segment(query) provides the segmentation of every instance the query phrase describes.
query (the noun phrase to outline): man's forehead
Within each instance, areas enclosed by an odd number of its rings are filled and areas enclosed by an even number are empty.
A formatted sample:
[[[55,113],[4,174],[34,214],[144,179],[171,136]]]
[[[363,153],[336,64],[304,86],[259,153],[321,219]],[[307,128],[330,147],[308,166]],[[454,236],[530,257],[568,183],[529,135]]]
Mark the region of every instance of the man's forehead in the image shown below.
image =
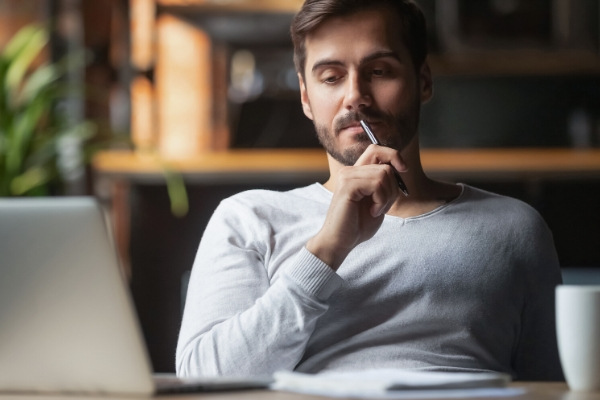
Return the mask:
[[[402,54],[406,54],[407,50],[402,39],[402,34],[395,15],[390,15],[390,10],[370,9],[343,16],[331,17],[325,20],[305,38],[306,59],[307,63],[305,67],[307,72],[311,70],[313,64],[318,63],[322,60],[336,60],[341,62],[348,58],[356,58],[392,56],[399,59]]]

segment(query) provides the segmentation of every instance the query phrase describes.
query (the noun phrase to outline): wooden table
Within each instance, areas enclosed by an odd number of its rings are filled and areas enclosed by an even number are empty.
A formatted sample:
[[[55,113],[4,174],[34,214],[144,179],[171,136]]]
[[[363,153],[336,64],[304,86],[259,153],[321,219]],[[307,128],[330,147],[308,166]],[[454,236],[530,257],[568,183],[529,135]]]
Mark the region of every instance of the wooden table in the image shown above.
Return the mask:
[[[525,389],[525,393],[521,395],[509,397],[488,397],[478,398],[470,397],[469,400],[493,399],[538,400],[600,400],[600,392],[589,393],[569,391],[565,383],[556,382],[546,383],[539,383],[523,382],[521,383],[513,383],[511,386]],[[191,399],[216,400],[331,400],[331,397],[313,396],[292,393],[260,390],[256,391],[223,392],[219,393],[207,394],[172,395],[172,396],[161,395],[157,398],[164,400],[178,400]],[[28,395],[0,394],[0,400],[64,400],[87,399],[127,399],[127,397],[109,396],[98,397],[88,396],[58,395]],[[448,399],[453,397],[440,397],[430,400],[443,399]],[[136,397],[136,399],[141,399],[144,397]]]

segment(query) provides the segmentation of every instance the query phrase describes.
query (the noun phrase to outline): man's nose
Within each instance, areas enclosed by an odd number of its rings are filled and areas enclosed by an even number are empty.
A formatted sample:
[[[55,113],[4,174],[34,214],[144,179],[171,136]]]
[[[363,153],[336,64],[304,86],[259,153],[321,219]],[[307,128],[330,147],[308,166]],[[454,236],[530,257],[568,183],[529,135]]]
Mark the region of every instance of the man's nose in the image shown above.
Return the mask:
[[[372,102],[372,97],[369,83],[358,74],[350,74],[347,80],[345,98],[345,108],[348,110],[352,110],[356,111],[370,106]]]

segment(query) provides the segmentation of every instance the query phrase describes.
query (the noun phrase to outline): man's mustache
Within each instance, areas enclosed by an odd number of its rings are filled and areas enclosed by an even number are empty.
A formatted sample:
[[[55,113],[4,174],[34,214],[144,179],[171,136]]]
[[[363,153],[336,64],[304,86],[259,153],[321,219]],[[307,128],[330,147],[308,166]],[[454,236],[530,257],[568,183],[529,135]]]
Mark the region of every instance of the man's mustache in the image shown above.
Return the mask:
[[[361,120],[365,120],[370,122],[384,120],[386,119],[384,114],[372,111],[364,111],[358,112],[354,111],[350,111],[340,117],[335,121],[334,126],[336,136],[343,129]]]

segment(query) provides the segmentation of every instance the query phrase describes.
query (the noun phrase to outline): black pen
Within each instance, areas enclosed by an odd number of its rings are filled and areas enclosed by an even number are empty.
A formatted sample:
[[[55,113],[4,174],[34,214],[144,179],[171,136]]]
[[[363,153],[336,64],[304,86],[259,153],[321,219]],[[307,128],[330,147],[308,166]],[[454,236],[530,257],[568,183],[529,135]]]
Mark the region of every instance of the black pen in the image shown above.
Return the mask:
[[[360,123],[363,129],[368,136],[372,143],[376,145],[380,145],[380,143],[372,131],[369,125],[364,120],[360,120]],[[407,188],[404,182],[396,169],[394,167],[393,171],[400,189],[405,196],[409,195]]]

